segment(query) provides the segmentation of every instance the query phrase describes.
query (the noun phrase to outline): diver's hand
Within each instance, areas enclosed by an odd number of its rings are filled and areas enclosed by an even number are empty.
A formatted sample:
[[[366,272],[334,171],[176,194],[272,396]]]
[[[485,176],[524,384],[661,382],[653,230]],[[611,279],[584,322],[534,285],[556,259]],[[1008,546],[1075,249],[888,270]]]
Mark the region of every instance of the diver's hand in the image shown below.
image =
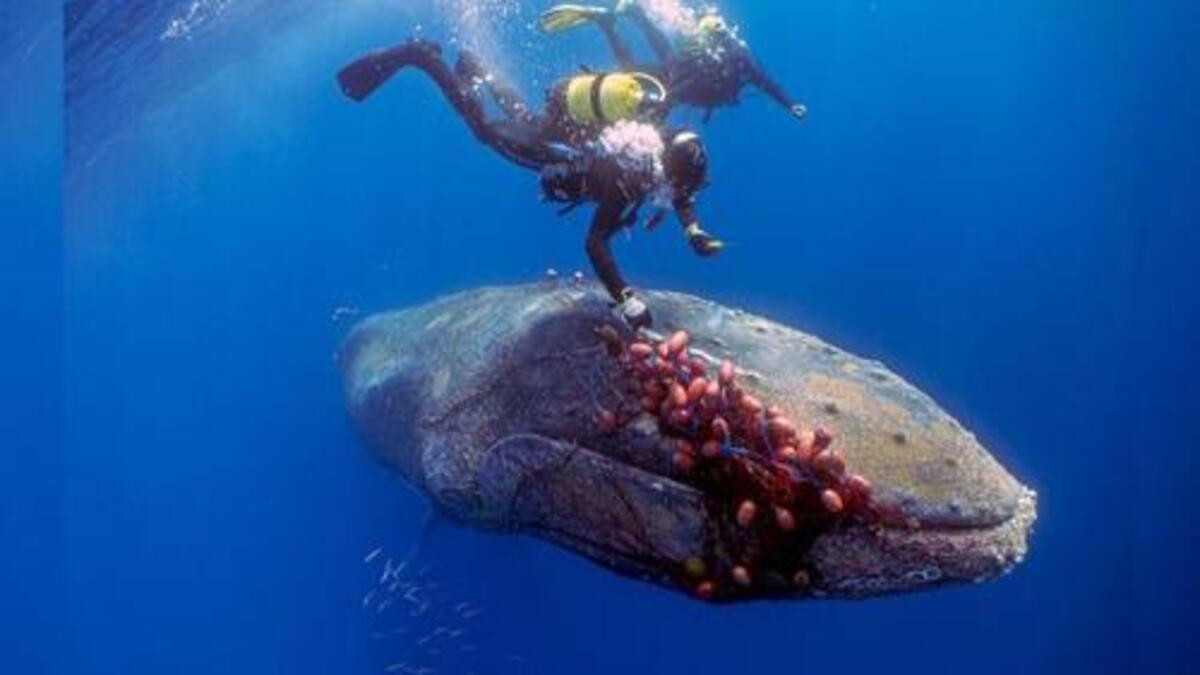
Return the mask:
[[[798,120],[804,120],[807,116],[807,106],[802,103],[794,103],[789,109],[792,116]]]
[[[705,257],[710,257],[715,255],[721,251],[725,246],[724,242],[702,229],[699,225],[694,224],[687,227],[685,232],[689,244],[698,255]]]
[[[629,288],[623,294],[623,299],[615,308],[621,319],[634,330],[649,328],[652,323],[652,315],[645,303],[632,292]]]

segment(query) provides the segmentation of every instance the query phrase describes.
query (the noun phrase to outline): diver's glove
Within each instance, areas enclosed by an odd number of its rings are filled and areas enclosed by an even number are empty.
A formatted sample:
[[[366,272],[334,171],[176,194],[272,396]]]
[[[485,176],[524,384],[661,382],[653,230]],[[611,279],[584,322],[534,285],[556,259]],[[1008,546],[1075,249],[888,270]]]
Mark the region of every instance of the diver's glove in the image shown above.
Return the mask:
[[[614,307],[621,319],[634,330],[649,328],[652,324],[652,315],[646,304],[628,288],[621,293],[621,301]]]
[[[701,228],[698,224],[693,223],[686,228],[685,233],[689,244],[698,255],[706,257],[710,257],[715,255],[725,247],[724,242],[714,236]]]
[[[802,103],[796,103],[789,107],[789,110],[792,116],[799,120],[804,120],[807,116],[807,106]]]

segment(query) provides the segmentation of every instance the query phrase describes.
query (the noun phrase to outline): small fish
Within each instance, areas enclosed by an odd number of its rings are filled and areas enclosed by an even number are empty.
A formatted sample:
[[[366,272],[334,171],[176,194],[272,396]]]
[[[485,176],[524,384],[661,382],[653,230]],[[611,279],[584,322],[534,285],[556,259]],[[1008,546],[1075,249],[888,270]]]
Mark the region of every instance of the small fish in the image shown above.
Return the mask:
[[[365,556],[363,560],[363,564],[368,564],[378,557],[382,551],[382,547],[377,547]]]
[[[357,308],[350,306],[341,306],[334,308],[330,315],[330,321],[334,323],[340,323],[348,319],[350,319],[358,315],[359,311]]]
[[[408,675],[428,675],[436,671],[431,667],[427,667],[410,665],[406,662],[400,662],[387,666],[386,672],[397,672],[404,673]]]
[[[390,579],[394,573],[393,564],[393,558],[388,558],[385,563],[382,573],[378,581],[379,584],[382,584]]]

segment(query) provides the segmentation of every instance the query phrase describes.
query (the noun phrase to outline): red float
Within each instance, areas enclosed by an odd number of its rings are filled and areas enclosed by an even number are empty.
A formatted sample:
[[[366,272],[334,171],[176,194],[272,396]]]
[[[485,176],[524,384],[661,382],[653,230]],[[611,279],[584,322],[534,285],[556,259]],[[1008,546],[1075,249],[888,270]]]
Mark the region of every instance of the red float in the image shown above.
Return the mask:
[[[736,513],[736,521],[738,525],[744,528],[748,528],[752,525],[757,512],[757,508],[754,502],[750,500],[744,500],[739,506]]]
[[[821,492],[821,499],[824,506],[830,513],[838,514],[844,509],[844,502],[839,493],[832,489],[827,488]]]
[[[731,576],[734,582],[740,586],[745,587],[751,586],[752,582],[751,576],[746,567],[738,565],[731,570]]]
[[[699,489],[710,504],[716,544],[702,556],[680,561],[679,580],[702,599],[719,599],[767,591],[770,584],[789,583],[797,590],[808,589],[811,579],[805,565],[805,549],[818,533],[847,517],[873,518],[870,481],[859,474],[847,475],[843,456],[833,446],[834,436],[826,427],[799,427],[779,404],[764,402],[739,384],[734,361],[706,362],[699,351],[689,354],[690,334],[681,330],[658,342],[636,340],[613,352],[630,381],[626,389],[633,393],[631,400],[615,409],[603,409],[597,414],[601,428],[611,432],[619,428],[620,420],[636,418],[638,408],[654,418],[677,478]],[[759,518],[759,504],[767,505],[769,518]]]

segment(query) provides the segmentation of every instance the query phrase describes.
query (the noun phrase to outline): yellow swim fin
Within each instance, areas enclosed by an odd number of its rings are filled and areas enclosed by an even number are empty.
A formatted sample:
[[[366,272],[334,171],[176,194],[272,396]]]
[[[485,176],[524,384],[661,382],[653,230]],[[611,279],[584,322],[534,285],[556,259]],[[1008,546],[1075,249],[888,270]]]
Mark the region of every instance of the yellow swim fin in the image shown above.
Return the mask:
[[[543,31],[550,34],[562,32],[584,24],[608,13],[607,9],[601,7],[571,4],[562,4],[551,8],[542,14],[538,22],[539,28]]]

